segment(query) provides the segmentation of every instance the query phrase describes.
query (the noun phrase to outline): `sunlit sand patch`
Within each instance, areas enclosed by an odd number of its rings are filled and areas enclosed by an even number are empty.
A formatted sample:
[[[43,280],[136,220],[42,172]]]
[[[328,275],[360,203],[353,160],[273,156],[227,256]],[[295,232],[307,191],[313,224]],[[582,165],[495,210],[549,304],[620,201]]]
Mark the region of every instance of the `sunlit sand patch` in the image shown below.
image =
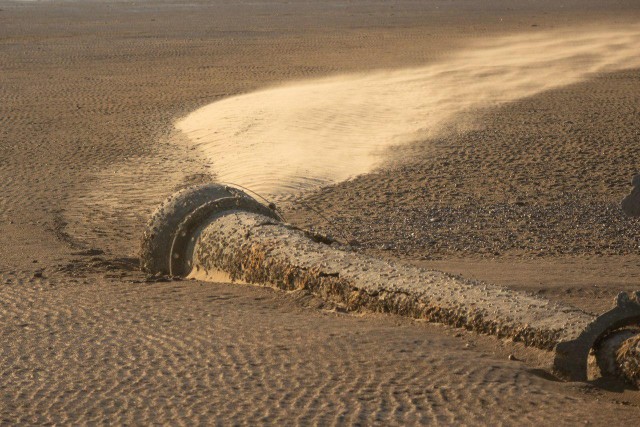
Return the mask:
[[[462,113],[519,99],[553,88],[578,82],[596,73],[640,66],[640,25],[611,31],[589,29],[525,34],[480,41],[440,62],[422,67],[348,75],[299,82],[232,97],[203,107],[176,122],[176,127],[187,135],[190,142],[206,153],[219,180],[239,184],[271,196],[290,195],[368,172],[382,163],[385,148],[433,137],[456,121]]]

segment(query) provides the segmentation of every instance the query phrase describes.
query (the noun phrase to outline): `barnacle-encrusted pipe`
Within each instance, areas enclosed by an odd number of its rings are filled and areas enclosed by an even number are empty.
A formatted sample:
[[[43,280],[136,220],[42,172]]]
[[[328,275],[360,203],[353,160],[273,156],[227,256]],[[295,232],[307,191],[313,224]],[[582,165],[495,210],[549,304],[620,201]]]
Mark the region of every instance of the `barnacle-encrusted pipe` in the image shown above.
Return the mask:
[[[260,204],[239,190],[220,186],[207,186],[184,191],[163,205],[156,213],[143,240],[142,266],[152,273],[176,273],[206,280],[219,281],[222,275],[233,281],[270,285],[286,290],[305,289],[328,300],[340,302],[352,311],[362,309],[391,313],[443,323],[481,333],[523,342],[527,345],[556,352],[555,370],[566,377],[575,380],[585,380],[587,376],[587,360],[589,352],[600,339],[612,331],[640,320],[640,305],[636,299],[621,294],[614,309],[597,318],[574,307],[559,304],[537,296],[493,285],[468,280],[448,274],[377,259],[338,247],[282,222],[272,210]],[[170,242],[169,247],[162,247],[161,242]],[[148,266],[163,266],[155,270]]]
[[[640,335],[637,334],[625,340],[620,346],[616,352],[616,357],[615,361],[618,371],[617,373],[625,379],[629,383],[637,388],[640,388]]]

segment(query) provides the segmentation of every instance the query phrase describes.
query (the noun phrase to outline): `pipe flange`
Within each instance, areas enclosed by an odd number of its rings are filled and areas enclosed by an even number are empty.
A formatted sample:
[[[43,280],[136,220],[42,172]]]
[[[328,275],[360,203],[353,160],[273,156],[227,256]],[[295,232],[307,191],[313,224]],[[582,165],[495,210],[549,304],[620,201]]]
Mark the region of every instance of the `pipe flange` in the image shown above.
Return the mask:
[[[588,381],[588,360],[591,349],[595,348],[601,340],[605,338],[613,331],[630,326],[640,324],[640,292],[636,292],[630,297],[627,293],[623,292],[616,297],[614,308],[600,315],[583,330],[578,337],[572,340],[558,343],[555,348],[554,369],[560,376],[572,381]]]
[[[172,276],[184,276],[189,273],[192,267],[191,262],[191,258],[188,253],[195,241],[198,229],[204,226],[217,217],[236,210],[256,213],[274,219],[279,220],[279,218],[273,215],[273,211],[263,205],[248,197],[228,197],[210,201],[200,206],[188,215],[185,218],[177,227],[169,253],[169,274]]]
[[[219,184],[205,184],[181,190],[168,198],[158,207],[147,224],[141,243],[140,260],[142,270],[151,274],[183,275],[186,271],[185,260],[186,243],[190,240],[194,231],[201,225],[205,224],[210,217],[226,211],[239,210],[261,214],[279,221],[283,220],[275,210],[260,203],[242,191],[229,185]]]

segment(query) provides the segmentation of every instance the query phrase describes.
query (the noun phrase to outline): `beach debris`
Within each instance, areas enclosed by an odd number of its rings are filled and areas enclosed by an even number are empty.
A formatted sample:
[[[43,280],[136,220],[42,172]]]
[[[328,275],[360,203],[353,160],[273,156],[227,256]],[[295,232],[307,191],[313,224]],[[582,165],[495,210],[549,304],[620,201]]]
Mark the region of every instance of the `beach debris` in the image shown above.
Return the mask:
[[[221,184],[207,184],[183,190],[170,198],[158,208],[149,222],[142,241],[141,266],[147,273],[180,276],[212,281],[226,281],[267,285],[290,291],[303,290],[351,311],[365,310],[389,313],[441,323],[475,332],[513,340],[554,353],[553,371],[568,380],[583,381],[588,379],[588,362],[590,355],[603,341],[640,322],[640,294],[619,294],[612,309],[598,317],[574,307],[553,302],[538,295],[533,295],[436,271],[427,270],[375,258],[340,248],[321,239],[314,239],[306,232],[283,222],[276,212],[252,198],[239,189]],[[637,354],[629,350],[621,360],[632,358]]]

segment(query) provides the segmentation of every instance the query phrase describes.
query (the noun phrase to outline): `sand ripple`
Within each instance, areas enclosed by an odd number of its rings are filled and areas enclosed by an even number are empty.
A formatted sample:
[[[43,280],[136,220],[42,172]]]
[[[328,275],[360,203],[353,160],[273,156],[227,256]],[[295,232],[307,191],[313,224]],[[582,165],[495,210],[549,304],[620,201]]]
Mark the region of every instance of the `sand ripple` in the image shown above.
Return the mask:
[[[524,363],[507,360],[504,343],[467,334],[456,338],[438,326],[414,324],[384,316],[351,316],[323,310],[296,308],[290,296],[267,289],[188,282],[146,283],[136,285],[81,275],[71,281],[47,269],[44,278],[34,278],[31,271],[13,271],[4,275],[0,328],[6,343],[0,349],[0,420],[4,424],[131,424],[210,424],[213,419],[231,424],[323,425],[352,424],[369,425],[446,424],[527,424],[546,425],[561,420],[568,425],[584,422],[621,424],[638,414],[636,407],[625,407],[585,394],[583,388],[544,380],[531,373]]]

